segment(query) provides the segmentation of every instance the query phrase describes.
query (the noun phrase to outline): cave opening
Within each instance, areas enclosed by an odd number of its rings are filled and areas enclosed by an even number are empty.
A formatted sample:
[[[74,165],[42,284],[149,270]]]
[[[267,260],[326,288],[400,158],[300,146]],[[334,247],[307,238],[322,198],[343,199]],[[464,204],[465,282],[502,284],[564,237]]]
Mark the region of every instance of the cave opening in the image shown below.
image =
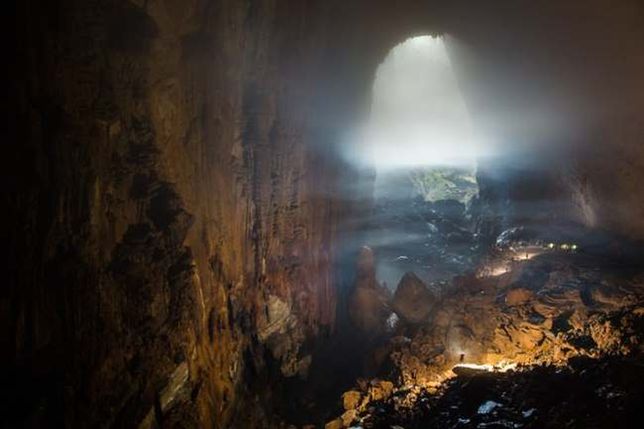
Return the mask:
[[[453,277],[473,268],[479,249],[476,231],[476,218],[472,216],[479,190],[476,174],[477,159],[486,155],[480,136],[477,142],[468,109],[448,52],[447,36],[414,36],[393,47],[376,71],[373,85],[370,115],[363,150],[368,163],[375,169],[373,226],[366,241],[376,254],[376,276],[392,293],[405,272],[412,272],[428,284],[444,283]]]

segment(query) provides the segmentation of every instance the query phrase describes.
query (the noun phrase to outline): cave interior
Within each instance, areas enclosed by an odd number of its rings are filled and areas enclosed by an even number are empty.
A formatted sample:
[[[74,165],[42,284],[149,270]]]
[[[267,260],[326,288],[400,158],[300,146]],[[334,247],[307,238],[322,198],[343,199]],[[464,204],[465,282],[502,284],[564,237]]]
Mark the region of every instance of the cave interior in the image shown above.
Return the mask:
[[[8,277],[0,292],[0,427],[14,428],[388,428],[636,428],[644,419],[644,155],[644,3],[640,0],[492,0],[488,1],[389,0],[24,0],[11,6],[14,40],[7,135],[4,237]]]

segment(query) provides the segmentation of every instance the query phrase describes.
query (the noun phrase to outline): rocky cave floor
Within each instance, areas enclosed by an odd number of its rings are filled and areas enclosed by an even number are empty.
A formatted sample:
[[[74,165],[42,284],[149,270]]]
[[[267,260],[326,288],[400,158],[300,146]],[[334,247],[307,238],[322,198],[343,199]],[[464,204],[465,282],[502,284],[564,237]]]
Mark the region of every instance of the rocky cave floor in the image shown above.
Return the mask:
[[[531,366],[502,373],[477,370],[463,372],[443,383],[437,392],[432,394],[422,390],[413,408],[405,409],[397,408],[395,394],[392,399],[371,402],[356,427],[373,428],[509,428],[587,428],[638,427],[644,416],[643,402],[644,396],[644,366],[637,359],[611,358],[594,359],[578,357],[570,360],[567,366],[561,367],[553,365]]]
[[[418,288],[418,279],[403,279],[393,297],[383,298],[383,306],[397,315],[398,323],[384,327],[382,335],[371,342],[367,359],[379,362],[374,376],[358,378],[353,387],[336,400],[325,418],[325,429],[349,427],[381,428],[582,428],[640,427],[644,411],[644,351],[641,340],[644,333],[644,269],[637,252],[626,255],[611,248],[609,253],[595,250],[569,252],[549,251],[521,261],[499,255],[484,264],[506,267],[500,274],[470,274],[456,277],[448,289],[438,295],[429,288]],[[381,288],[377,283],[371,286],[358,283],[357,288]],[[429,314],[423,322],[418,322],[418,314]],[[401,290],[410,295],[400,299]]]

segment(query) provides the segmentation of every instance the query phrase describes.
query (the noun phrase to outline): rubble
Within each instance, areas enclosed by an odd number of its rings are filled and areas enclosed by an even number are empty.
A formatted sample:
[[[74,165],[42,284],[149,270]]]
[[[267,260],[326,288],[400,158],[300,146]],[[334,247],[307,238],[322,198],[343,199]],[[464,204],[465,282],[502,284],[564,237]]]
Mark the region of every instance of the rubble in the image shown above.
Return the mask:
[[[622,363],[642,354],[642,336],[644,332],[644,277],[613,273],[609,268],[595,269],[599,261],[587,255],[546,253],[513,266],[513,271],[497,277],[462,277],[439,299],[408,298],[406,302],[419,304],[412,312],[402,306],[398,290],[391,306],[406,324],[398,333],[406,333],[391,338],[392,383],[375,380],[345,394],[345,407],[358,413],[362,428],[388,427],[397,424],[403,427],[557,427],[566,420],[549,419],[541,401],[509,392],[537,389],[528,382],[540,374],[552,378],[553,386],[559,386],[559,378],[583,379],[576,388],[585,389],[585,382],[592,383],[605,398],[621,398],[625,391],[614,388],[616,381],[602,382],[600,369],[610,359]],[[455,389],[467,389],[467,383],[482,384],[482,394],[491,389],[496,394],[477,398],[464,415]],[[406,281],[411,296],[423,297],[422,281],[409,275]],[[595,378],[584,380],[588,372],[597,374]],[[457,401],[446,409],[442,401]],[[534,385],[548,390],[548,382]],[[389,394],[380,394],[385,382]],[[555,415],[572,413],[569,407]],[[642,367],[633,373],[642,376]],[[503,389],[497,390],[497,383],[503,384]],[[549,422],[543,426],[531,422]],[[356,420],[355,412],[350,419]]]

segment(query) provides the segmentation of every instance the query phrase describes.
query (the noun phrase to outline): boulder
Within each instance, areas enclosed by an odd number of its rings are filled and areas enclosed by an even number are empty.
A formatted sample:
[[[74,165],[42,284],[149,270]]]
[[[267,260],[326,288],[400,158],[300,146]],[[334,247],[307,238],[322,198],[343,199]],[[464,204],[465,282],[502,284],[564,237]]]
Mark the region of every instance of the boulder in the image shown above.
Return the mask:
[[[357,410],[349,410],[342,414],[341,418],[343,422],[344,427],[351,427],[351,424],[357,419],[359,415]]]
[[[393,298],[392,305],[393,309],[404,322],[415,324],[425,322],[434,308],[437,299],[433,292],[412,272],[408,272],[402,278],[399,283]]]
[[[392,395],[394,387],[394,385],[391,381],[374,380],[369,390],[369,396],[372,401],[380,401],[388,399]]]
[[[342,396],[344,409],[346,410],[350,410],[358,408],[361,400],[361,392],[354,390],[345,392]]]

